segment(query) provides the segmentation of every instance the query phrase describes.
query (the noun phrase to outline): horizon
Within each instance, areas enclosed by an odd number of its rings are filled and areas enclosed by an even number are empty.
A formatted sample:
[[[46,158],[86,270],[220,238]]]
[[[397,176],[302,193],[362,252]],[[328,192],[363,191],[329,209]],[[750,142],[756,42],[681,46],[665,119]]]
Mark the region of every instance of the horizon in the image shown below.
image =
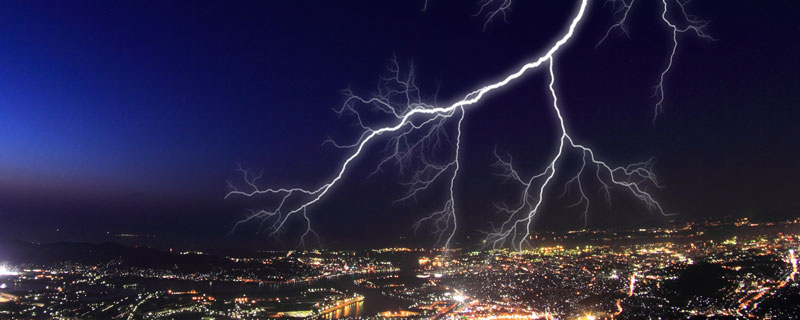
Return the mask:
[[[0,137],[5,156],[0,159],[0,217],[8,234],[49,236],[56,229],[90,233],[114,231],[236,243],[274,241],[254,224],[235,224],[266,202],[226,196],[226,182],[242,183],[236,164],[263,174],[262,185],[317,187],[341,164],[347,152],[322,143],[329,137],[344,143],[359,137],[353,116],[332,112],[346,99],[341,90],[351,88],[354,94],[370,94],[394,57],[401,72],[408,72],[412,62],[425,101],[449,101],[516,68],[555,41],[576,9],[574,2],[517,4],[504,22],[474,15],[475,3],[436,2],[422,12],[419,3],[375,3],[319,4],[306,8],[304,3],[263,4],[177,3],[134,6],[128,3],[46,4],[39,2],[11,3],[3,34],[6,83]],[[715,41],[682,32],[674,65],[665,78],[664,110],[652,124],[654,99],[649,96],[669,53],[669,35],[656,19],[659,7],[644,2],[633,9],[627,25],[630,38],[614,30],[596,47],[616,18],[607,6],[588,5],[587,17],[560,58],[558,89],[570,134],[614,166],[655,158],[653,169],[663,189],[649,189],[664,211],[694,218],[706,216],[795,216],[800,209],[787,182],[800,179],[795,163],[800,156],[790,137],[797,135],[795,77],[799,46],[770,31],[792,22],[788,11],[747,8],[748,14],[772,16],[758,23],[731,18],[746,10],[741,4],[692,3],[692,13],[709,21],[705,30]],[[514,200],[516,190],[498,174],[491,151],[527,164],[518,169],[523,176],[542,169],[553,149],[557,125],[548,116],[547,72],[536,71],[498,93],[492,93],[464,118],[464,155],[456,192],[463,222],[457,238],[476,237],[500,222],[495,204]],[[392,164],[366,179],[383,155],[376,149],[381,142],[369,149],[352,174],[308,212],[324,240],[348,242],[354,233],[385,242],[415,233],[412,225],[436,207],[447,186],[441,181],[415,200],[392,204],[405,193],[399,168]],[[569,177],[558,176],[535,228],[574,228],[649,223],[663,219],[617,187],[609,206],[600,194],[587,194],[593,205],[585,222],[579,208],[570,208],[575,189],[564,199],[557,197]],[[296,243],[303,229],[293,219],[281,240]],[[429,228],[416,235],[435,243]],[[337,14],[344,12],[366,12],[358,17]],[[392,27],[407,23],[410,29]]]
[[[0,319],[431,320],[800,319],[800,187],[800,82],[800,43],[792,38],[800,2],[766,5],[718,0],[605,0],[225,1],[63,1],[6,1],[0,21]]]

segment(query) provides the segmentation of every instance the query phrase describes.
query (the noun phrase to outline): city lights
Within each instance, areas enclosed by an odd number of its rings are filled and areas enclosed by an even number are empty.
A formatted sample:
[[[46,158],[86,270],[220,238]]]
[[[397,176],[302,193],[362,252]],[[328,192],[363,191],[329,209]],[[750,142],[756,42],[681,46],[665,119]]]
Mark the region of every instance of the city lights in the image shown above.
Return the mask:
[[[0,264],[0,276],[15,276],[19,274],[18,272],[12,269],[9,265],[5,264]]]
[[[0,104],[0,319],[163,320],[491,320],[800,319],[800,214],[796,199],[800,177],[800,114],[800,45],[794,40],[800,1],[585,0],[201,1],[8,1],[0,9],[2,58]]]
[[[381,319],[507,320],[644,318],[745,317],[788,319],[800,316],[791,309],[775,307],[799,291],[796,250],[800,237],[785,230],[800,230],[800,219],[766,225],[743,224],[741,219],[709,219],[663,227],[610,230],[582,230],[566,232],[539,232],[530,249],[519,251],[504,249],[383,248],[368,250],[307,250],[266,252],[258,256],[225,256],[201,270],[195,266],[145,267],[118,260],[107,263],[64,262],[20,267],[3,266],[5,287],[0,289],[0,318],[36,318],[35,314],[57,315],[64,318],[101,318],[166,319],[201,315],[223,318],[246,319],[282,318]],[[699,292],[687,304],[675,289],[679,285]],[[722,231],[723,238],[696,236],[712,230]],[[3,309],[2,303],[11,303],[22,308]],[[703,292],[705,286],[716,285],[711,294]],[[179,250],[167,256],[186,258]],[[592,244],[565,245],[582,241]],[[88,292],[87,287],[101,289]],[[223,288],[236,288],[227,293]]]

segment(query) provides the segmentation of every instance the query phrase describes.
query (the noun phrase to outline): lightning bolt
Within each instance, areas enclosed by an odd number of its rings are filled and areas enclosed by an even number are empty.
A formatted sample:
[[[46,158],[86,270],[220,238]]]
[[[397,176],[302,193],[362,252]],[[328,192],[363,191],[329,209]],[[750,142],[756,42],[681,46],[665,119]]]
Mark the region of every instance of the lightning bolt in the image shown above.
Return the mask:
[[[678,33],[694,32],[698,36],[705,39],[715,41],[716,39],[711,36],[705,31],[709,21],[705,20],[701,20],[687,13],[686,5],[690,0],[675,0],[674,3],[680,8],[680,14],[683,18],[686,25],[681,27],[670,21],[668,17],[670,4],[667,0],[662,0],[663,8],[661,16],[662,21],[671,29],[672,37],[672,45],[666,66],[660,74],[659,81],[655,88],[655,96],[658,100],[656,103],[653,118],[653,123],[655,124],[658,114],[663,112],[663,105],[665,97],[664,88],[665,78],[670,71],[673,65],[678,46]]]
[[[613,166],[598,158],[594,150],[584,144],[579,144],[570,136],[564,116],[558,102],[555,66],[556,55],[572,39],[578,26],[584,19],[589,0],[581,0],[578,8],[564,33],[544,53],[496,81],[465,94],[463,98],[444,106],[426,102],[416,82],[414,70],[403,73],[395,58],[390,65],[388,75],[380,79],[377,93],[371,97],[361,97],[348,89],[344,91],[345,101],[335,112],[353,117],[361,133],[354,142],[342,144],[330,139],[325,142],[349,153],[332,177],[313,188],[301,187],[265,188],[260,185],[261,174],[238,166],[241,179],[239,183],[228,182],[229,191],[224,198],[266,196],[276,201],[269,209],[253,210],[234,225],[232,232],[243,223],[260,220],[259,230],[265,231],[271,236],[278,236],[291,218],[299,215],[306,224],[306,231],[301,235],[300,244],[319,236],[312,228],[308,212],[310,208],[325,198],[347,176],[352,174],[354,162],[365,157],[372,143],[383,140],[385,145],[382,151],[386,154],[369,174],[368,178],[394,163],[408,180],[399,183],[408,189],[396,202],[412,200],[442,180],[446,180],[449,194],[441,207],[420,219],[414,225],[415,231],[423,225],[431,225],[438,242],[449,249],[458,228],[456,187],[461,166],[460,159],[463,125],[466,113],[474,109],[485,96],[499,89],[513,84],[524,75],[546,66],[549,73],[549,91],[552,98],[552,110],[558,122],[560,134],[555,154],[541,172],[526,178],[513,166],[511,156],[501,157],[495,150],[496,164],[504,177],[521,185],[520,201],[513,206],[499,203],[498,208],[507,215],[506,220],[487,234],[486,241],[494,247],[509,245],[517,249],[523,248],[532,231],[534,217],[538,214],[565,158],[576,154],[581,160],[580,168],[565,184],[563,196],[574,190],[579,194],[578,200],[569,207],[582,207],[584,223],[588,223],[589,198],[583,188],[588,178],[597,181],[609,204],[611,187],[623,188],[652,211],[668,215],[648,189],[661,187],[652,169],[653,159],[624,166]],[[692,31],[701,37],[712,39],[703,30],[708,23],[688,15],[685,9],[686,2],[675,1],[687,26],[680,27],[668,19],[669,0],[662,0],[664,7],[661,18],[672,31],[673,46],[667,66],[661,74],[657,89],[656,116],[662,109],[664,94],[664,80],[672,66],[677,46],[677,34]],[[498,17],[505,17],[512,0],[482,0],[479,13],[487,12],[487,23]],[[628,35],[625,23],[634,1],[617,0],[617,22],[609,28],[599,45],[616,29]],[[377,124],[364,114],[364,110],[371,110],[388,118],[388,124]],[[450,156],[441,156],[446,145],[455,149]],[[455,129],[454,139],[448,132]]]
[[[558,166],[568,151],[575,151],[581,156],[582,164],[578,172],[566,184],[565,192],[574,184],[580,195],[580,199],[573,206],[584,204],[584,218],[588,215],[589,200],[583,188],[582,180],[587,164],[595,167],[595,177],[602,187],[607,199],[610,199],[610,186],[614,185],[627,189],[633,196],[647,205],[649,209],[656,211],[664,215],[668,215],[662,207],[646,189],[648,184],[660,187],[656,175],[651,171],[652,161],[632,164],[624,167],[612,167],[605,162],[597,158],[594,151],[585,145],[577,144],[567,131],[564,118],[558,104],[558,96],[554,86],[556,79],[554,68],[554,59],[551,55],[548,59],[550,81],[548,86],[551,94],[553,110],[558,120],[561,133],[556,153],[543,171],[527,179],[522,179],[520,174],[512,165],[510,161],[505,161],[502,157],[497,157],[497,163],[504,168],[507,174],[521,184],[523,188],[520,202],[515,209],[508,209],[508,205],[502,207],[503,211],[509,214],[508,219],[486,237],[493,247],[504,245],[510,240],[512,246],[517,249],[521,249],[531,234],[533,220],[539,211],[544,201],[547,188],[552,182],[557,171]]]
[[[654,88],[654,96],[656,99],[652,122],[655,123],[659,114],[663,112],[663,106],[665,98],[665,80],[673,65],[679,44],[678,35],[682,33],[693,32],[699,37],[708,40],[715,41],[717,40],[705,31],[710,21],[701,19],[689,14],[686,7],[691,0],[661,0],[662,6],[662,11],[660,17],[662,21],[670,31],[671,35],[671,46],[665,67],[660,73],[658,81]],[[613,32],[618,32],[626,36],[630,39],[630,32],[626,24],[630,12],[637,0],[609,0],[605,3],[611,3],[614,8],[613,14],[616,18],[616,22],[609,27],[605,34],[595,47],[596,48],[603,44]],[[678,22],[673,22],[669,19],[670,11],[670,7],[677,7],[683,26],[678,26]]]
[[[511,0],[480,0],[480,7],[476,15],[479,15],[485,12],[486,14],[486,20],[484,24],[484,31],[492,21],[500,15],[504,21],[507,21],[507,13],[511,6],[512,2]]]
[[[630,39],[630,34],[626,24],[630,10],[634,4],[635,0],[618,0],[614,1],[609,1],[605,3],[612,3],[615,8],[614,12],[614,16],[618,17],[616,22],[609,27],[605,34],[601,39],[596,45],[595,48],[599,47],[610,36],[612,32],[619,30],[619,31]]]

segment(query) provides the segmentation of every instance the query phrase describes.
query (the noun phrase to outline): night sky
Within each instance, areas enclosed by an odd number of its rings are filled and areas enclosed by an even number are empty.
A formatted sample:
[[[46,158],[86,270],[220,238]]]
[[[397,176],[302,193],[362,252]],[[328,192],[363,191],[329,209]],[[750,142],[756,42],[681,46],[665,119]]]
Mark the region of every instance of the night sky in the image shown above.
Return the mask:
[[[341,164],[346,153],[321,144],[328,136],[346,142],[358,137],[351,118],[339,118],[331,109],[342,104],[345,87],[368,96],[394,56],[406,68],[413,60],[420,87],[443,104],[506,74],[551,45],[572,17],[578,1],[515,1],[506,23],[498,19],[484,30],[476,1],[432,0],[424,13],[422,1],[240,1],[236,2],[4,1],[0,21],[0,234],[36,241],[101,239],[107,232],[150,234],[166,242],[202,245],[246,244],[270,246],[277,242],[247,226],[226,237],[235,221],[258,202],[224,198],[227,180],[236,179],[236,163],[263,171],[265,185],[316,187]],[[695,1],[688,7],[692,13],[711,21],[707,31],[718,40],[710,41],[683,34],[673,70],[666,81],[665,113],[652,125],[653,88],[669,54],[670,33],[660,22],[660,1],[638,1],[629,18],[630,38],[615,35],[595,49],[612,20],[612,9],[595,0],[572,42],[556,60],[561,104],[575,138],[595,148],[601,157],[617,165],[657,157],[656,170],[666,188],[655,193],[665,208],[686,218],[725,215],[764,217],[797,217],[800,150],[800,69],[796,2],[781,1],[765,6],[743,1]],[[458,237],[475,236],[497,219],[491,203],[511,196],[491,167],[493,147],[511,153],[527,175],[542,170],[555,148],[557,128],[549,108],[545,72],[538,71],[483,101],[465,120],[464,168],[458,184],[464,227]],[[357,162],[359,170],[309,213],[327,245],[393,244],[402,236],[413,236],[412,224],[444,190],[444,184],[416,202],[391,205],[400,192],[396,170],[365,180],[377,157]],[[664,222],[618,193],[610,208],[599,199],[590,218],[590,227]],[[541,216],[542,227],[581,228],[579,214],[554,205]],[[296,233],[282,237],[287,244],[296,244]]]

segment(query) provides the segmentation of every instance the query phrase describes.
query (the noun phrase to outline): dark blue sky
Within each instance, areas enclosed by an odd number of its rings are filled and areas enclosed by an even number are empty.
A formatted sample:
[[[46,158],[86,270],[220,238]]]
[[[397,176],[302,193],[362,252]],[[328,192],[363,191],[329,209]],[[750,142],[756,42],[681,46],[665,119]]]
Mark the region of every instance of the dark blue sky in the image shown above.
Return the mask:
[[[319,145],[329,136],[348,141],[356,134],[348,119],[338,119],[331,109],[343,101],[340,91],[349,86],[358,92],[371,93],[393,54],[404,64],[414,60],[422,87],[446,101],[500,76],[541,51],[563,30],[576,5],[569,1],[516,1],[507,23],[499,21],[483,31],[483,18],[473,16],[478,5],[470,1],[432,0],[428,11],[421,13],[422,1],[373,1],[321,2],[304,0],[276,2],[68,2],[34,1],[5,2],[0,13],[0,216],[3,232],[28,237],[52,236],[51,229],[63,229],[78,237],[105,232],[135,232],[200,239],[221,239],[248,203],[222,200],[226,180],[234,177],[235,162],[264,170],[267,183],[312,186],[341,162],[342,152]],[[645,2],[631,12],[631,39],[616,36],[598,49],[593,48],[612,21],[610,9],[593,0],[588,19],[558,62],[563,103],[573,132],[609,160],[619,164],[657,156],[657,170],[667,188],[660,193],[662,204],[689,217],[724,214],[797,215],[799,129],[797,125],[800,89],[795,4],[784,3],[765,6],[718,0],[694,2],[689,9],[712,22],[708,31],[719,40],[714,43],[684,35],[674,69],[667,82],[666,112],[653,127],[651,90],[666,59],[669,33],[659,24],[657,2]],[[541,72],[487,100],[466,120],[466,168],[473,173],[461,183],[469,229],[485,229],[492,192],[488,152],[496,145],[513,153],[536,171],[552,149],[554,124],[546,111],[547,97]],[[333,242],[354,240],[349,234],[367,224],[388,232],[365,232],[390,238],[410,232],[410,222],[426,204],[391,206],[393,175],[372,179],[352,178],[311,214],[334,229],[321,232]],[[245,230],[233,237],[244,242],[266,242]]]

